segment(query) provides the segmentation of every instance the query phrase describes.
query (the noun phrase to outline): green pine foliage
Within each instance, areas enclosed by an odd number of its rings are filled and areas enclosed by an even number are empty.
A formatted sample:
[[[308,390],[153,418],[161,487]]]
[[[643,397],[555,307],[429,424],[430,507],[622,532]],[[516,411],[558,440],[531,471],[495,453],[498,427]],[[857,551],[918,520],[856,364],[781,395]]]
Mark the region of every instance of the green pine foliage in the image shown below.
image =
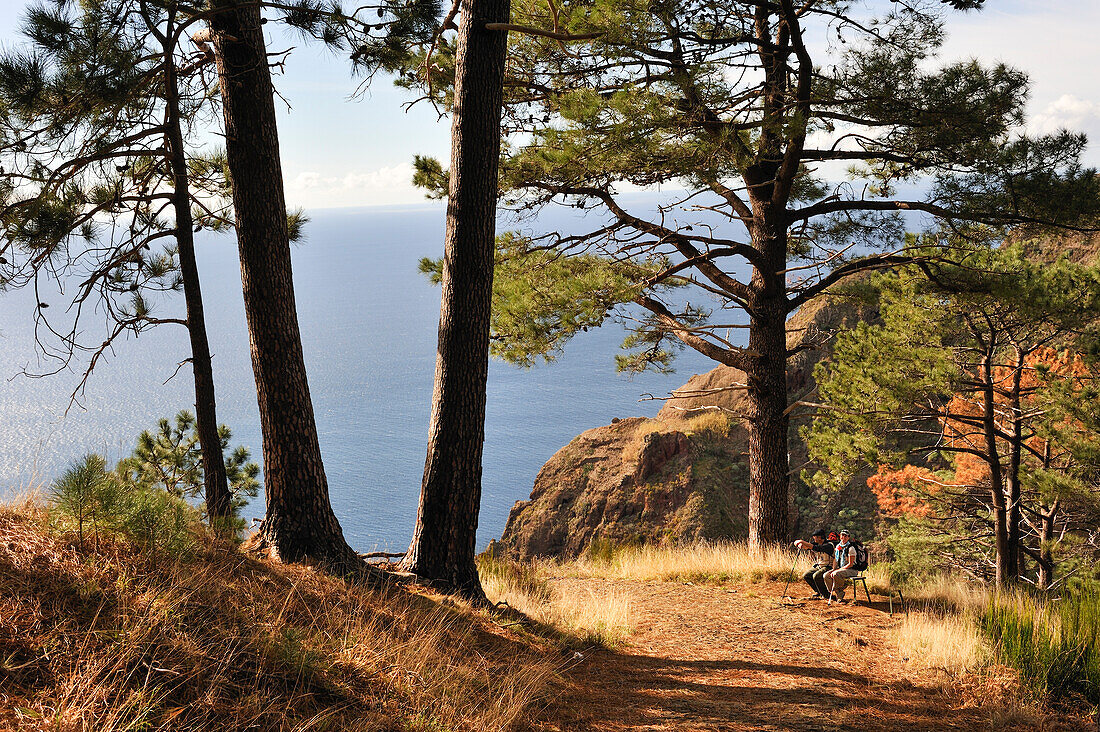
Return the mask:
[[[75,531],[79,546],[84,547],[87,539],[91,537],[97,550],[102,539],[115,536],[133,542],[152,552],[181,556],[193,549],[200,531],[198,512],[180,497],[160,488],[143,485],[127,480],[124,474],[106,469],[106,461],[101,455],[89,454],[71,466],[50,486],[50,499],[60,529]]]
[[[78,353],[90,353],[93,368],[105,348],[116,339],[166,322],[185,324],[182,319],[157,314],[161,306],[183,288],[171,199],[174,182],[171,159],[177,152],[185,157],[196,228],[224,229],[232,226],[229,180],[225,174],[224,153],[198,142],[204,128],[216,126],[212,92],[191,48],[178,45],[199,7],[185,4],[141,3],[136,0],[92,0],[83,3],[49,2],[27,8],[21,29],[24,42],[0,54],[0,235],[6,242],[0,276],[15,286],[30,284],[40,274],[78,277],[81,284],[72,294],[73,310],[78,316],[94,308],[81,306],[92,303],[109,317],[107,336],[86,344],[79,339],[85,328],[56,327],[39,329],[52,337],[42,350],[66,363]],[[185,132],[185,150],[173,151],[165,128],[170,108],[178,112]],[[175,85],[166,83],[169,67],[174,69]],[[50,314],[40,307],[36,316],[49,322]]]
[[[910,413],[910,405],[919,402],[924,394],[950,394],[951,382],[959,376],[959,366],[953,361],[951,347],[952,329],[936,293],[921,293],[920,279],[912,275],[883,275],[862,290],[874,298],[881,321],[875,324],[862,321],[836,338],[831,358],[814,368],[818,391],[827,408],[812,424],[801,429],[810,454],[821,468],[809,478],[820,488],[843,485],[865,466],[899,459],[886,437],[898,433]]]
[[[796,11],[734,0],[674,0],[657,4],[632,0],[580,0],[564,3],[518,0],[512,4],[513,23],[574,37],[571,42],[517,31],[509,35],[509,82],[505,90],[505,133],[501,164],[501,200],[524,215],[552,204],[592,211],[593,225],[582,234],[544,238],[539,244],[588,268],[628,260],[643,265],[635,297],[617,307],[616,315],[635,330],[619,368],[668,370],[677,349],[687,345],[720,362],[746,368],[746,353],[724,336],[729,312],[782,293],[788,313],[850,274],[906,261],[917,241],[904,242],[903,210],[920,210],[941,220],[981,222],[991,227],[996,241],[1015,223],[1067,224],[1096,215],[1100,202],[1100,180],[1079,162],[1085,137],[1064,131],[1040,138],[1021,137],[1028,86],[1027,74],[1001,64],[934,61],[945,39],[945,7],[976,9],[980,1],[885,3],[859,8],[844,2],[814,3]],[[399,84],[424,90],[439,106],[450,109],[455,48],[445,40],[411,59]],[[432,199],[447,195],[447,172],[438,161],[417,155],[415,181]],[[635,209],[623,202],[622,191],[657,185],[686,191],[659,205]],[[667,276],[693,286],[677,293],[675,308],[660,293]],[[902,196],[899,183],[924,181],[927,197]],[[785,257],[768,250],[763,231],[786,240]],[[782,78],[767,75],[772,61],[787,72]],[[833,148],[814,142],[820,135],[839,139]],[[528,304],[552,308],[559,302],[552,298]],[[559,314],[551,310],[531,317],[546,321]],[[497,279],[524,274],[497,269]],[[431,84],[423,83],[430,52]],[[568,305],[559,312],[563,320],[574,316]],[[847,179],[834,167],[847,165]]]
[[[933,521],[921,517],[903,516],[889,530],[884,539],[890,560],[889,569],[891,582],[901,586],[915,586],[924,580],[930,580],[943,572],[942,563],[935,558],[950,550],[953,537],[940,530]]]
[[[198,518],[195,509],[180,498],[166,491],[132,486],[126,494],[125,511],[120,517],[120,531],[136,543],[154,554],[161,553],[176,556],[187,555],[196,545]]]
[[[575,334],[599,326],[612,315],[616,307],[631,300],[637,291],[636,281],[656,271],[656,267],[633,261],[612,262],[597,256],[562,256],[514,232],[498,236],[495,264],[490,352],[496,357],[519,366],[529,367],[541,360],[551,362],[561,353],[566,342]],[[425,258],[420,261],[420,271],[437,285],[442,277],[442,261]]]
[[[119,462],[116,471],[125,484],[135,489],[165,492],[179,498],[202,501],[204,488],[201,452],[193,414],[182,409],[175,417],[174,423],[161,418],[155,431],[143,431],[139,436],[133,454]],[[259,465],[251,461],[251,454],[247,447],[240,446],[230,449],[232,434],[227,425],[220,425],[218,430],[231,498],[231,509],[236,529],[241,529],[239,512],[260,490]]]
[[[1027,515],[1019,539],[1026,562],[1056,547],[1054,562],[1069,573],[1083,557],[1078,535],[1095,521],[1100,482],[1094,400],[1095,378],[1071,376],[1027,359],[1034,354],[1092,349],[1100,304],[1100,268],[1075,264],[1064,258],[1051,263],[1028,260],[1019,244],[994,249],[958,236],[925,237],[920,244],[929,255],[923,264],[868,278],[846,289],[847,295],[861,298],[878,317],[837,335],[831,357],[814,369],[822,408],[802,433],[816,467],[803,476],[823,496],[840,489],[868,466],[886,465],[896,470],[907,463],[933,470],[921,498],[932,508],[936,520],[887,520],[885,528],[901,574],[920,574],[917,557],[930,555],[978,574],[986,573],[990,547],[979,539],[992,529],[990,491],[1002,491],[1009,506],[1013,481],[1018,484],[1020,506]],[[992,473],[974,473],[964,480],[956,470],[961,454],[990,465],[984,434],[988,427],[981,412],[987,386],[992,394],[1000,484],[992,485]],[[1054,511],[1058,528],[1054,539],[1043,540],[1037,527],[1039,513]],[[1021,386],[1013,387],[1013,374],[1018,372]]]
[[[437,32],[442,6],[439,0],[381,0],[350,7],[336,0],[293,0],[273,6],[282,22],[299,31],[308,39],[322,43],[334,52],[348,55],[354,73],[369,79],[380,70],[390,72],[407,70],[413,50],[421,44],[429,43]]]
[[[50,499],[57,510],[74,522],[79,544],[84,546],[87,528],[98,546],[101,528],[105,529],[111,526],[117,515],[121,493],[118,481],[106,468],[106,461],[99,455],[89,454],[66,470],[51,486],[49,491]]]

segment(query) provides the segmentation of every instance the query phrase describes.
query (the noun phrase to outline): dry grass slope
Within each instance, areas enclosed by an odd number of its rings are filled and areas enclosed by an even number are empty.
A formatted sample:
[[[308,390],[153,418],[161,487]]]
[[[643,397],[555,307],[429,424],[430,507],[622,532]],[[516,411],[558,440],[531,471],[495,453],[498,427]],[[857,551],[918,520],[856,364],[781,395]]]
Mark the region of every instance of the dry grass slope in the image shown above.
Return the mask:
[[[116,730],[506,730],[539,706],[555,683],[560,656],[536,638],[514,635],[482,615],[407,592],[369,590],[300,566],[282,566],[250,559],[227,546],[204,549],[187,560],[149,556],[117,540],[104,542],[98,551],[77,548],[70,540],[49,535],[43,510],[25,506],[0,513],[0,729],[112,732]]]

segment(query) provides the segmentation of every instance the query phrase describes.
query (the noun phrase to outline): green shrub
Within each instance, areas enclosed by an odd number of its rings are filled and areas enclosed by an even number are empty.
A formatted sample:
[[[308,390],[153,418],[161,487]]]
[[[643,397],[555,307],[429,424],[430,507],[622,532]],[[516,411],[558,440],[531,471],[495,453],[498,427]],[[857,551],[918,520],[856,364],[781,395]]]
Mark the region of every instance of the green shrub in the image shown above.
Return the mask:
[[[50,500],[58,512],[75,523],[79,544],[83,547],[86,536],[86,528],[91,530],[97,548],[101,532],[110,530],[116,526],[124,491],[115,474],[106,470],[106,459],[96,454],[89,454],[76,462],[50,486]]]
[[[951,542],[952,537],[936,527],[928,519],[917,517],[903,516],[886,536],[885,541],[891,561],[890,568],[890,580],[895,583],[911,583],[929,579],[943,570],[942,566],[935,558],[943,546]]]
[[[187,553],[194,545],[199,513],[182,499],[162,489],[146,488],[123,479],[119,474],[106,469],[106,461],[101,455],[89,454],[74,464],[51,485],[50,500],[59,515],[74,524],[80,546],[84,545],[87,533],[91,532],[97,548],[101,537],[106,534],[120,536],[151,551],[176,555]]]
[[[149,489],[166,491],[176,496],[204,501],[204,475],[201,450],[194,415],[185,409],[176,414],[174,426],[168,419],[161,419],[155,431],[144,430],[139,436],[133,454],[119,462],[116,470],[123,480],[135,489]],[[238,446],[230,450],[231,430],[224,424],[217,427],[230,496],[231,515],[223,528],[236,535],[247,526],[238,513],[261,488],[258,478],[260,466],[252,461],[250,451],[245,446]]]
[[[1100,594],[1095,587],[1076,585],[1059,600],[1038,600],[1029,596],[993,597],[982,619],[983,630],[994,641],[1001,659],[1018,670],[1025,685],[1034,696],[1045,701],[1058,702],[1084,701],[1092,705],[1100,705],[1100,645],[1097,640],[1100,624]]]
[[[163,490],[149,489],[136,489],[128,494],[126,510],[122,526],[123,532],[128,538],[152,552],[178,556],[188,553],[195,545],[195,528],[198,521],[197,512],[182,499]]]

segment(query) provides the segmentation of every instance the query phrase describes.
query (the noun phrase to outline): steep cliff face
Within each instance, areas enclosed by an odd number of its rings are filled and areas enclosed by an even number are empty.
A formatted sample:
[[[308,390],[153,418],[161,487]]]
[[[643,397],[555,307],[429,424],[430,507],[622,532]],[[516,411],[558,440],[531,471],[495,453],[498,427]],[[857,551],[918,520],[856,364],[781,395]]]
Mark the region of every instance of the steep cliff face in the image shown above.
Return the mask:
[[[655,419],[631,418],[585,432],[556,453],[541,469],[529,500],[515,503],[500,543],[500,550],[526,558],[538,556],[574,557],[596,539],[618,543],[674,541],[744,537],[747,527],[746,431],[738,415],[743,414],[745,373],[724,365],[703,374],[695,375],[672,395]],[[820,300],[799,311],[788,323],[788,347],[806,346],[789,362],[788,383],[792,401],[813,396],[813,367],[827,352],[831,334],[861,314],[848,302]],[[804,420],[793,420],[791,436],[791,468],[796,470],[791,503],[792,528],[798,531],[819,520],[821,512],[836,508],[820,504],[797,479],[797,471],[806,465],[806,449],[796,434]]]
[[[744,447],[742,436],[725,416],[707,416],[672,425],[660,420],[633,417],[585,432],[553,455],[538,474],[530,500],[515,503],[500,545],[506,551],[526,558],[538,556],[574,557],[597,539],[621,543],[657,542],[670,539],[713,539],[743,532],[747,496],[740,454]]]

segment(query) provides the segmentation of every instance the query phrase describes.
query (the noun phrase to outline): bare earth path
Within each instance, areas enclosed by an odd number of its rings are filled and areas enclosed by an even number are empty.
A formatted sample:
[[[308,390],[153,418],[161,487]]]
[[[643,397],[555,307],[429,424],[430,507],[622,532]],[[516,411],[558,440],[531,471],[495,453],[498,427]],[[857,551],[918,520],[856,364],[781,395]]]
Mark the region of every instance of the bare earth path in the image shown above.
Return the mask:
[[[636,631],[625,646],[614,651],[594,651],[567,674],[571,686],[531,726],[540,730],[683,730],[990,730],[991,720],[976,709],[962,709],[938,688],[928,674],[917,674],[900,658],[890,632],[898,617],[890,618],[884,603],[826,606],[822,601],[781,603],[782,583],[717,586],[566,578],[553,581],[564,584],[577,583],[598,593],[611,590],[632,600]],[[797,587],[791,594],[803,596],[805,587]]]

